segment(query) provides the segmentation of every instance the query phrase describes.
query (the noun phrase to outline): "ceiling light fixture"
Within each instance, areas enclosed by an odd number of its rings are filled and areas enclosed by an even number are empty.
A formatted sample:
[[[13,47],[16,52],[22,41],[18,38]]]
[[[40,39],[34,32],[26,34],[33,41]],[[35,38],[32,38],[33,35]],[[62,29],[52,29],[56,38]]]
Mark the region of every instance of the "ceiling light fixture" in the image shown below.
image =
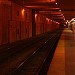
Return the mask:
[[[61,11],[60,9],[59,11]]]
[[[64,15],[62,14],[61,14],[62,16]]]
[[[23,9],[22,11],[24,12],[26,10]]]
[[[65,18],[64,19],[65,21]]]
[[[56,5],[58,4],[56,3],[55,3]]]

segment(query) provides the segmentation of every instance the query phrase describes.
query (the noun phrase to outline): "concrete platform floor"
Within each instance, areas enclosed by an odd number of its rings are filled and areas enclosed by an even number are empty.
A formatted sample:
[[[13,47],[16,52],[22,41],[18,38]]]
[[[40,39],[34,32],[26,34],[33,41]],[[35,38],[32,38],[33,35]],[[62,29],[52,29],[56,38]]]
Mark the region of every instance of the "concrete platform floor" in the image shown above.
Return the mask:
[[[54,56],[52,60],[51,64],[48,71],[47,75],[75,75],[75,33],[68,29],[65,29],[62,34],[58,43],[56,50],[54,54]]]

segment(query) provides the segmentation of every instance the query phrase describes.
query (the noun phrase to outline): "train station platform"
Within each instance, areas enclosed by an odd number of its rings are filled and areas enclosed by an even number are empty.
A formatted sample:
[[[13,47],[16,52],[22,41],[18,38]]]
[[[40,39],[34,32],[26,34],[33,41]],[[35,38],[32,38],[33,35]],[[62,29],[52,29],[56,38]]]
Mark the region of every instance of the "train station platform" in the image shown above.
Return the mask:
[[[47,75],[75,75],[75,33],[68,29],[65,29],[62,34],[59,41],[55,51],[54,56],[50,65]]]

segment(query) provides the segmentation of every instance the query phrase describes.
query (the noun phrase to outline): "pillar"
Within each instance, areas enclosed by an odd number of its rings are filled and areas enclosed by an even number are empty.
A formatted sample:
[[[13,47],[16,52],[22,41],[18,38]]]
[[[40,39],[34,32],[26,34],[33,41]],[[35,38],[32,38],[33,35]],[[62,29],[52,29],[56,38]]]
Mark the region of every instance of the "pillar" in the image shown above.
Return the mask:
[[[36,28],[35,17],[35,10],[32,10],[32,36],[35,36],[36,34]]]

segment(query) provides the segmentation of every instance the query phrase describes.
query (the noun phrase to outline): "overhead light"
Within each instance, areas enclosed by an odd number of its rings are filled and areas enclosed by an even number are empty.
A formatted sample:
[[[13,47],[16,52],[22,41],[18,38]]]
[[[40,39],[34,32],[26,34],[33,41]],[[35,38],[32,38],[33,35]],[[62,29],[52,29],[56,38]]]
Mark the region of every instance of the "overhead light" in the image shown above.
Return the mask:
[[[68,19],[67,22],[69,22]]]
[[[61,11],[60,9],[59,11]]]
[[[58,4],[56,3],[55,3],[56,5]]]
[[[24,17],[24,14],[25,10],[23,8],[22,10],[22,14]]]
[[[64,19],[65,21],[65,18]]]
[[[22,11],[24,12],[26,10],[23,9]]]
[[[62,13],[61,15],[63,15]]]
[[[52,21],[52,20],[51,19],[51,21]]]
[[[55,2],[55,0],[50,0],[51,2]]]
[[[35,14],[35,19],[37,16],[37,14]]]
[[[49,18],[47,18],[46,19],[49,23]]]
[[[64,17],[64,16],[63,15],[63,17]]]

